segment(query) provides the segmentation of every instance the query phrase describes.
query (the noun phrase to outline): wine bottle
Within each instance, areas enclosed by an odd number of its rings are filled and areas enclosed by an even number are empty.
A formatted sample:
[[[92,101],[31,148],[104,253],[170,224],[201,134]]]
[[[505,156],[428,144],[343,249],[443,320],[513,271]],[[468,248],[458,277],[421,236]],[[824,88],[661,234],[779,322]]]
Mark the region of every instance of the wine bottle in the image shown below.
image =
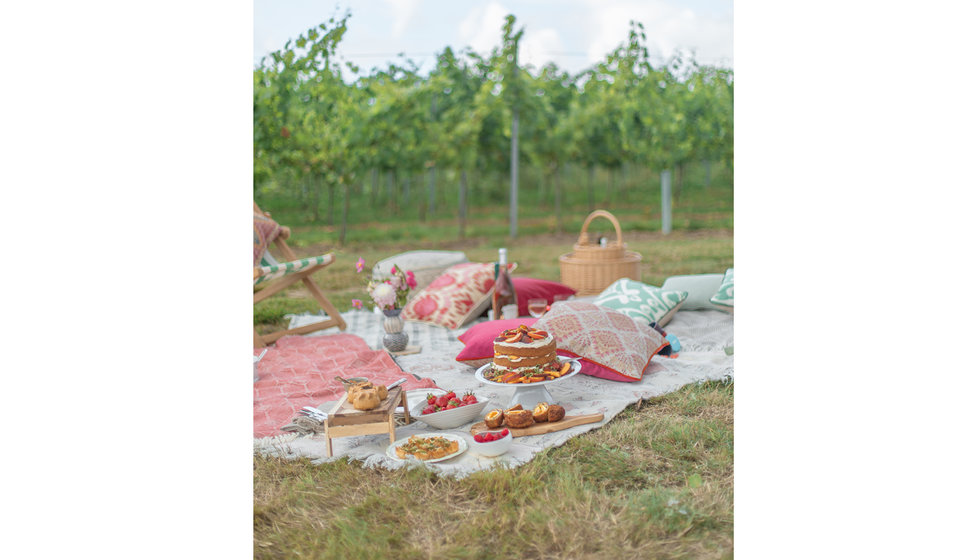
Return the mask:
[[[517,304],[517,298],[513,283],[508,270],[507,252],[507,248],[499,248],[499,262],[496,267],[496,274],[492,304],[493,316],[494,320],[498,320],[502,318],[504,305]]]

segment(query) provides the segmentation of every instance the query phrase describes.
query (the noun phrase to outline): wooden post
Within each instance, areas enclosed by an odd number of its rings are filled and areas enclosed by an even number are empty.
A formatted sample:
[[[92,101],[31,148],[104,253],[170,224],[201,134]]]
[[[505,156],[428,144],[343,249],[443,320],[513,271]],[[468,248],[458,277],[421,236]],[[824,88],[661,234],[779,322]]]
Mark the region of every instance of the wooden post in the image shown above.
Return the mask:
[[[663,235],[671,233],[672,226],[671,207],[671,173],[669,169],[664,169],[661,174],[662,230]]]
[[[436,167],[434,165],[429,168],[429,187],[428,214],[435,214],[436,196]]]
[[[467,174],[465,170],[462,170],[460,175],[459,192],[459,238],[461,239],[465,238],[466,213],[467,209]]]
[[[510,214],[510,237],[515,239],[517,235],[518,203],[518,113],[516,107],[513,112],[512,129],[511,164]]]

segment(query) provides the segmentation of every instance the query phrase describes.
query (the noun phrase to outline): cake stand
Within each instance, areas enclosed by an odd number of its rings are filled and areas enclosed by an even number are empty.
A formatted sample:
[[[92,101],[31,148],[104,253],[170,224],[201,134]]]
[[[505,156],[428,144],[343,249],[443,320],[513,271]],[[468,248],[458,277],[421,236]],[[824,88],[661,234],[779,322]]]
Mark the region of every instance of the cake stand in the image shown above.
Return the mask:
[[[508,407],[520,404],[524,409],[532,410],[539,402],[556,403],[554,399],[547,389],[546,385],[563,381],[577,374],[581,369],[581,365],[578,360],[573,358],[559,357],[560,363],[571,362],[572,366],[570,371],[564,375],[555,379],[531,383],[500,383],[487,380],[483,375],[485,371],[492,366],[492,362],[476,369],[475,376],[478,381],[488,385],[515,389],[513,396]]]

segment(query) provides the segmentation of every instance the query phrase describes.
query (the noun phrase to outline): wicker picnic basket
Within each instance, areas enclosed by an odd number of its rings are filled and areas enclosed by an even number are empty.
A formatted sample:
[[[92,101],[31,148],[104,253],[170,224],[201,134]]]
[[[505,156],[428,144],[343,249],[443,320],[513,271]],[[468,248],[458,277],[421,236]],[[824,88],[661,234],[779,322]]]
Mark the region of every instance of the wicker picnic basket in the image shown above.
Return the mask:
[[[639,281],[641,254],[634,252],[626,251],[626,245],[623,241],[620,225],[612,214],[604,210],[597,210],[588,215],[582,227],[578,240],[573,248],[573,252],[561,255],[559,259],[561,283],[575,289],[578,295],[585,296],[599,294],[616,280],[626,277]],[[598,242],[590,242],[587,230],[591,222],[598,217],[606,218],[613,224],[617,237],[603,248]]]

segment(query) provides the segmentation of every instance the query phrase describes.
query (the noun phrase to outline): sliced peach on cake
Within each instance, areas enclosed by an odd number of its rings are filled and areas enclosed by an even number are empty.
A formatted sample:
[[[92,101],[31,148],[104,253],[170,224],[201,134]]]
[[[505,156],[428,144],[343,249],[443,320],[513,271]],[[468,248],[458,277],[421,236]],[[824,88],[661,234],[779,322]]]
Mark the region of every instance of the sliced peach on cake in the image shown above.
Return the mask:
[[[516,333],[505,338],[504,342],[509,343],[514,343],[519,341],[522,337],[522,333]]]
[[[533,330],[528,332],[528,336],[532,339],[539,340],[543,339],[547,337],[547,333],[543,331],[539,330]]]

